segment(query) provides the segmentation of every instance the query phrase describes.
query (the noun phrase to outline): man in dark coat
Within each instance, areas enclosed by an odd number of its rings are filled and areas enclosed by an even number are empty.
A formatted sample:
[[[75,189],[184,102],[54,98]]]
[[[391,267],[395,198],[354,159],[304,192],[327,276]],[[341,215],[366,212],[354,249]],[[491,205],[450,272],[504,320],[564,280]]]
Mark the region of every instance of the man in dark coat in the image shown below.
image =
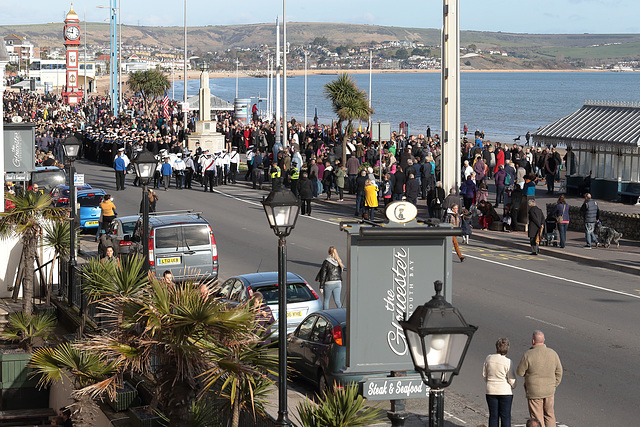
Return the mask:
[[[311,209],[311,201],[313,197],[312,183],[308,176],[307,171],[303,172],[298,184],[298,190],[299,196],[302,202],[301,205],[301,210],[302,216],[306,214],[310,217]]]
[[[537,207],[534,199],[528,199],[529,212],[528,217],[529,217],[528,234],[532,251],[531,254],[534,255],[539,255],[539,242],[541,238],[544,227],[544,223],[545,217],[541,209]]]
[[[401,166],[398,166],[396,172],[394,173],[395,181],[393,191],[392,200],[395,201],[402,200],[402,196],[404,195],[404,186],[406,182],[406,176]]]
[[[406,182],[406,200],[417,206],[417,201],[420,189],[420,185],[412,172],[408,178]]]

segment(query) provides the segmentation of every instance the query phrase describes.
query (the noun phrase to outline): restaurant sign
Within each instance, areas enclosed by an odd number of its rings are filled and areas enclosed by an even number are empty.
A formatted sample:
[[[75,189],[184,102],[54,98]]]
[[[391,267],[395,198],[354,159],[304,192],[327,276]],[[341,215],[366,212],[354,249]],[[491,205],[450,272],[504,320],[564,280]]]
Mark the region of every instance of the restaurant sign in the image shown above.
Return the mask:
[[[429,387],[425,385],[420,376],[406,376],[404,377],[368,378],[359,383],[360,390],[360,394],[368,400],[388,400],[420,398],[428,397],[429,391]]]
[[[35,125],[31,123],[21,123],[17,124],[9,123],[5,123],[3,135],[4,137],[4,170],[8,172],[30,172],[35,171]]]

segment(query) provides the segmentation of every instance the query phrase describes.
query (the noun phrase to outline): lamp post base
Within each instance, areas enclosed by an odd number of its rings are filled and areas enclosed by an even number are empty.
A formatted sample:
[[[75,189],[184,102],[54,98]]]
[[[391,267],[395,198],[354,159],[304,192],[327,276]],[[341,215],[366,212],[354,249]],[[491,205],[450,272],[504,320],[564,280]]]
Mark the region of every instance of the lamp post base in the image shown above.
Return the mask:
[[[444,427],[444,389],[430,389],[429,394],[429,427]]]

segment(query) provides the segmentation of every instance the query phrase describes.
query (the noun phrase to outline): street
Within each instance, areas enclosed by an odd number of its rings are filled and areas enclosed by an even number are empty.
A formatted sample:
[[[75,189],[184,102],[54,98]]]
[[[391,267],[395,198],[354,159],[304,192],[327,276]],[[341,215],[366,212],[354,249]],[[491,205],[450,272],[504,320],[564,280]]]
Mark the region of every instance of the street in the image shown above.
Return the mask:
[[[453,304],[459,308],[468,322],[478,326],[460,374],[446,391],[445,401],[451,396],[468,403],[478,418],[453,420],[451,425],[475,425],[485,421],[486,407],[482,367],[486,355],[495,352],[494,342],[501,337],[510,338],[511,346],[508,356],[516,365],[530,345],[533,330],[539,329],[545,332],[548,346],[557,351],[564,367],[564,377],[555,395],[557,424],[569,426],[637,426],[637,399],[640,394],[640,375],[636,367],[640,350],[640,335],[636,329],[640,310],[640,287],[636,276],[545,256],[533,256],[521,251],[478,242],[472,238],[471,244],[461,246],[467,260],[460,264],[454,256],[453,275]],[[158,212],[191,209],[200,213],[213,224],[218,249],[221,280],[238,274],[277,270],[277,238],[269,227],[260,200],[269,192],[254,190],[243,184],[216,187],[215,193],[205,193],[195,181],[193,189],[158,191]],[[353,219],[353,207],[335,208],[314,201],[311,217],[301,216],[287,243],[288,251],[288,269],[301,275],[316,289],[318,284],[313,281],[330,245],[334,245],[346,262],[346,234],[339,230],[338,221]],[[116,192],[113,169],[80,160],[76,164],[79,173],[84,173],[86,182],[113,195],[119,216],[138,214],[142,189],[131,186],[133,178],[128,174],[126,190]],[[523,425],[528,416],[522,377],[517,379],[512,413],[513,425]],[[426,400],[408,401],[408,409],[414,412],[427,413]],[[384,307],[372,307],[372,315]],[[423,283],[432,289],[433,283]]]

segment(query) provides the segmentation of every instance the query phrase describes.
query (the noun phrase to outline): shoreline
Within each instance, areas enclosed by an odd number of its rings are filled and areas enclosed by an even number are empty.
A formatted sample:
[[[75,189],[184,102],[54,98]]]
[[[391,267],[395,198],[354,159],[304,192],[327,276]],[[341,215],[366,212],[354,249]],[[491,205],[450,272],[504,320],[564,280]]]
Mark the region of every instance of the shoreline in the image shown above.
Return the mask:
[[[485,70],[461,69],[460,73],[560,73],[564,72],[569,73],[591,73],[610,72],[610,70],[582,69],[558,70],[526,69],[493,69]],[[440,73],[441,69],[373,69],[371,74],[427,74]],[[312,70],[307,70],[307,75],[338,75],[342,73],[355,74],[369,74],[369,69],[339,69],[321,70],[316,69]],[[96,78],[96,94],[107,94],[109,86],[109,75],[103,75]],[[227,71],[209,71],[210,78],[232,78],[236,77],[236,73]],[[245,71],[238,74],[238,78],[248,78],[265,77],[265,73],[261,71]],[[188,80],[199,80],[202,71],[192,70],[187,73]],[[305,70],[287,70],[288,77],[297,77],[305,75]],[[122,78],[124,94],[130,94],[126,83],[128,80],[128,74],[123,74]],[[174,77],[175,81],[183,81],[183,74],[179,73],[174,73]],[[171,81],[171,73],[165,72],[165,73]]]

